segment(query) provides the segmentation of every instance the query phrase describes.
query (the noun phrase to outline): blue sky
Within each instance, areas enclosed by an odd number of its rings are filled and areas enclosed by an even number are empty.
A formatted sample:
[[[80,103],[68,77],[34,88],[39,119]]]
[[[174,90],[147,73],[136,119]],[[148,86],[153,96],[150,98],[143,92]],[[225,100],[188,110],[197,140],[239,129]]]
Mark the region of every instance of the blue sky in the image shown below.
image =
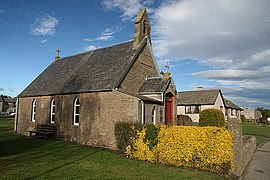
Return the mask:
[[[159,64],[160,70],[165,70],[164,66],[168,62],[178,91],[189,90],[195,90],[197,86],[202,86],[206,89],[221,88],[224,96],[242,107],[259,107],[270,108],[270,1],[266,0],[236,0],[217,1],[207,0],[203,1],[197,0],[168,0],[164,1],[150,0],[103,0],[97,1],[75,0],[34,0],[0,0],[0,62],[2,66],[0,73],[0,93],[15,97],[44,70],[54,59],[58,47],[61,51],[60,56],[64,57],[115,44],[133,39],[134,29],[134,20],[140,8],[146,7],[149,13],[151,28],[151,36],[154,53]]]

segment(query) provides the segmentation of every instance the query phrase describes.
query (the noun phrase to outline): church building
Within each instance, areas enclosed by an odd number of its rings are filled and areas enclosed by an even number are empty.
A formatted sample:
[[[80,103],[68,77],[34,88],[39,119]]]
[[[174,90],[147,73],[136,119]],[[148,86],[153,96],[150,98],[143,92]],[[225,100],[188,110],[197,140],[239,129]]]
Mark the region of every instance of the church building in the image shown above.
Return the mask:
[[[168,71],[161,74],[154,56],[152,49],[150,34],[150,25],[146,9],[142,9],[135,20],[135,29],[134,40],[72,56],[61,58],[57,58],[27,87],[19,94],[17,101],[17,113],[15,123],[15,131],[20,134],[29,135],[29,131],[33,130],[36,124],[54,124],[55,128],[55,138],[62,140],[95,146],[104,147],[112,149],[116,149],[116,142],[114,132],[115,124],[119,122],[130,122],[146,124],[166,124],[171,125],[175,124],[176,114],[176,88],[172,78]]]

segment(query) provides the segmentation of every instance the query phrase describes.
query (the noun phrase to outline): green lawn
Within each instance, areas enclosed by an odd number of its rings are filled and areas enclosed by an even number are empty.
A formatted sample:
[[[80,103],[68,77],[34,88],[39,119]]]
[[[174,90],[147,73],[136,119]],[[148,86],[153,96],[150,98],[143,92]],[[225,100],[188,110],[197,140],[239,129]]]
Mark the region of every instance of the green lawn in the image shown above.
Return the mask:
[[[224,177],[211,173],[202,171],[182,169],[175,167],[169,167],[133,160],[127,159],[116,153],[105,150],[74,144],[70,144],[60,141],[30,138],[19,135],[13,133],[13,120],[0,120],[0,179],[223,179]]]
[[[252,122],[244,122],[242,125],[242,130],[244,135],[254,135],[256,137],[257,145],[259,145],[266,141],[269,137],[270,139],[270,127],[264,126],[260,124]]]

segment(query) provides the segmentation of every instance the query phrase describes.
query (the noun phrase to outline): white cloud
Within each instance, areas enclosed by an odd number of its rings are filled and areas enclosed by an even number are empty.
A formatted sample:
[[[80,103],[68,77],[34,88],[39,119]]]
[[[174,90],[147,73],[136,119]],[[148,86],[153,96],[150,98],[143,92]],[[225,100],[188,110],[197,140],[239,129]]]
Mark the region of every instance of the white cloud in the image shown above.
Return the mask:
[[[84,46],[83,49],[84,52],[91,51],[97,49],[98,47],[94,45],[87,45],[89,46]]]
[[[101,35],[104,36],[111,36],[116,33],[121,31],[123,28],[118,26],[113,26],[109,28],[106,28],[106,29],[102,31]]]
[[[49,15],[44,15],[46,16],[41,16],[37,17],[31,27],[31,33],[36,36],[43,36],[50,35],[54,35],[56,31],[56,27],[58,26],[59,22],[60,21],[56,18]]]
[[[110,41],[114,39],[114,36],[113,35],[118,32],[119,32],[124,28],[117,26],[113,26],[109,28],[107,28],[101,32],[100,36],[96,38],[84,38],[83,40],[86,42],[101,41]]]
[[[102,3],[105,9],[105,10],[109,10],[120,9],[120,10],[122,13],[122,20],[133,20],[133,19],[138,13],[140,9],[149,5],[153,4],[153,1],[149,0],[103,0]],[[148,8],[149,12],[152,12],[152,10]]]
[[[93,42],[94,40],[90,38],[84,38],[83,41],[88,42]]]
[[[99,37],[94,40],[101,41],[108,41],[113,39],[113,36],[103,36],[103,35]]]
[[[208,59],[216,58],[221,59],[227,59],[244,58],[260,49],[260,50],[265,49],[270,46],[270,35],[269,14],[270,2],[267,0],[254,1],[250,0],[240,0],[236,1],[232,0],[222,1],[214,1],[210,0],[202,1],[197,0],[193,1],[184,0],[182,1],[172,1],[163,5],[156,10],[153,16],[154,22],[152,26],[154,38],[152,38],[156,54],[171,59],[179,58]]]
[[[46,39],[39,41],[43,44],[45,44],[47,41],[47,39]]]

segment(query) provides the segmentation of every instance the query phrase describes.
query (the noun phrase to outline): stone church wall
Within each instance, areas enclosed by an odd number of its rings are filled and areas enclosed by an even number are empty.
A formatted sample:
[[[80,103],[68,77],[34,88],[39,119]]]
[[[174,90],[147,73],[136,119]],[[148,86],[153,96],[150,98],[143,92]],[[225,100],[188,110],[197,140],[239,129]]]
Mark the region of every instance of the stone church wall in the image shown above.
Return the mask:
[[[146,76],[153,77],[158,77],[159,75],[155,67],[150,51],[146,45],[143,50],[141,52],[129,72],[120,86],[120,88],[124,90],[125,91],[133,93],[138,93],[140,88],[144,81],[146,77]]]
[[[56,111],[56,115],[55,122],[56,132],[55,136],[57,139],[84,144],[104,147],[112,149],[116,149],[116,143],[114,133],[114,126],[118,121],[133,122],[140,122],[139,112],[140,104],[137,98],[115,91],[111,91],[109,92],[83,93],[77,94],[61,95],[49,96],[35,97],[19,98],[19,105],[17,129],[17,133],[21,134],[28,135],[28,130],[33,130],[35,123],[50,123],[50,104],[53,97],[55,99]],[[76,97],[80,99],[80,126],[73,126],[73,104]],[[33,99],[35,99],[37,104],[36,111],[36,121],[31,123],[31,112]]]

